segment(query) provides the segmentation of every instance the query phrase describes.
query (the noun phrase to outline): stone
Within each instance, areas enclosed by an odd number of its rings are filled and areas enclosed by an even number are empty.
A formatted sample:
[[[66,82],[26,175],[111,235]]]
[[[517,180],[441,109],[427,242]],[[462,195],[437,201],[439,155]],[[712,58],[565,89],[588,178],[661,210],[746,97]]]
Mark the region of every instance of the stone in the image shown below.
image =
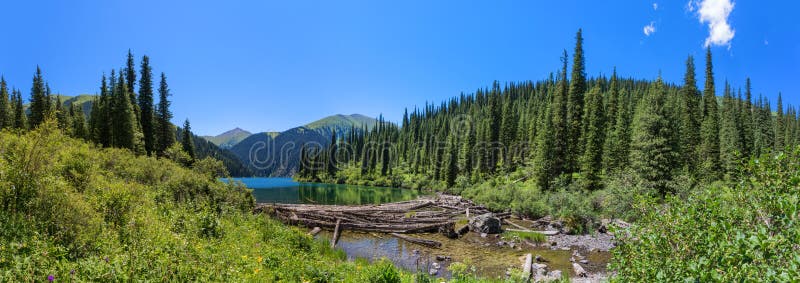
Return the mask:
[[[440,272],[438,271],[440,270],[436,269],[431,268],[429,271],[429,275],[434,276],[435,276]]]
[[[509,242],[508,244],[511,249],[512,247],[512,249],[516,247],[516,244],[513,242]]]
[[[533,269],[537,271],[542,270],[546,270],[548,266],[546,264],[538,263],[533,263],[532,266]]]
[[[479,215],[469,220],[469,224],[472,230],[476,232],[490,234],[496,234],[501,233],[501,222],[499,218],[495,217],[493,213],[488,213]]]
[[[460,235],[464,235],[468,233],[470,229],[470,227],[468,224],[463,226],[456,232]]]
[[[438,255],[434,258],[438,261],[444,261],[445,259],[445,257],[441,255]]]
[[[544,258],[540,255],[536,255],[535,257],[535,261],[538,262],[550,262]]]
[[[495,244],[498,246],[504,246],[505,244],[505,242],[504,241],[500,241]]]
[[[479,235],[483,238],[486,238],[488,236],[487,233],[482,233]]]
[[[549,272],[548,271],[547,275],[549,278],[555,281],[560,280],[562,277],[562,271],[560,270],[553,270]]]
[[[588,260],[584,259],[583,259],[579,261],[579,263],[584,264],[588,264],[589,262]]]
[[[456,239],[459,237],[459,233],[456,232],[454,228],[454,224],[453,223],[449,223],[449,224],[441,226],[438,229],[440,234],[441,234],[450,239]]]
[[[441,268],[440,264],[435,262],[431,264],[432,268],[437,269],[437,270]]]

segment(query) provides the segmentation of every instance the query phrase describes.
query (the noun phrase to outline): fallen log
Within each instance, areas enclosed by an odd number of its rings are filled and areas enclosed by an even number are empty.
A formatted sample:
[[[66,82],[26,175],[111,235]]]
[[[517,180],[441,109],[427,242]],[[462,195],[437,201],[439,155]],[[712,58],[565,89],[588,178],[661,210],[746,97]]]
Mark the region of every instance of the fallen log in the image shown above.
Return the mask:
[[[437,241],[429,240],[425,239],[415,238],[403,235],[396,233],[390,233],[390,235],[391,235],[398,238],[415,244],[426,246],[426,247],[437,248],[441,247],[441,243]]]
[[[340,235],[340,228],[341,220],[337,220],[333,236],[330,243],[330,247],[333,248],[334,248],[337,242]]]
[[[522,272],[523,280],[527,281],[529,280],[531,276],[532,260],[532,254],[528,253],[529,254],[526,254],[524,262],[522,267],[523,273]]]
[[[313,237],[317,235],[318,233],[322,231],[323,230],[319,227],[314,227],[308,234],[308,235]]]
[[[504,222],[521,230],[522,231],[528,232],[531,231],[531,230],[515,223],[507,220],[504,221]],[[508,230],[507,228],[506,230]]]
[[[587,277],[587,273],[586,272],[580,265],[580,264],[573,262],[572,265],[575,272],[576,276],[581,277]]]

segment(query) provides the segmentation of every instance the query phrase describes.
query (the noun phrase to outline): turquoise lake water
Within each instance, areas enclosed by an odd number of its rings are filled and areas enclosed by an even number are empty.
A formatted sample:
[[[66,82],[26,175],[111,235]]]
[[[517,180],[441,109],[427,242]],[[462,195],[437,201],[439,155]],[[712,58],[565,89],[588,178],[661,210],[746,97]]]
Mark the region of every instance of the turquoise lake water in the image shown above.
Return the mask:
[[[356,205],[375,204],[411,200],[421,195],[417,190],[394,188],[342,185],[296,182],[290,178],[231,178],[230,180],[242,182],[246,186],[252,190],[257,203],[292,203],[315,204]]]

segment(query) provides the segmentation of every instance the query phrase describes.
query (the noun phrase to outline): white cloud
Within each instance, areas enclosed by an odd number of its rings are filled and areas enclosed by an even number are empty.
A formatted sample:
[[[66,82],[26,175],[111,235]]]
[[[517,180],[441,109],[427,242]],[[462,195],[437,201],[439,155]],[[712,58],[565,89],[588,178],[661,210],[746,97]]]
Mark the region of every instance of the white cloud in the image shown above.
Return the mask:
[[[697,13],[700,23],[708,24],[709,28],[709,34],[704,43],[706,47],[715,45],[718,46],[728,45],[730,48],[730,43],[735,34],[735,30],[733,30],[728,22],[728,18],[735,5],[731,0],[691,0],[687,5],[687,10],[691,12],[697,11]]]
[[[658,3],[653,3],[652,5],[654,10],[657,10],[658,8]]]
[[[646,25],[643,29],[643,31],[646,36],[650,36],[651,34],[655,33],[656,29],[654,25],[654,22],[650,22],[650,24]]]

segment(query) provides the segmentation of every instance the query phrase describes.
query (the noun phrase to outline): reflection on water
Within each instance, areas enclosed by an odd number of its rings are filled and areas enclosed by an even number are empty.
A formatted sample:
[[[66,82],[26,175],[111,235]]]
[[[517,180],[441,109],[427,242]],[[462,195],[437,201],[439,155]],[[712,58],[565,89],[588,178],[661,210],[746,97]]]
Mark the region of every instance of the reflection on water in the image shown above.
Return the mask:
[[[321,204],[352,205],[375,204],[411,200],[417,198],[420,194],[417,190],[393,188],[341,185],[313,183],[301,183],[295,182],[290,178],[232,178],[233,181],[240,181],[253,190],[253,195],[258,203],[288,203]]]

